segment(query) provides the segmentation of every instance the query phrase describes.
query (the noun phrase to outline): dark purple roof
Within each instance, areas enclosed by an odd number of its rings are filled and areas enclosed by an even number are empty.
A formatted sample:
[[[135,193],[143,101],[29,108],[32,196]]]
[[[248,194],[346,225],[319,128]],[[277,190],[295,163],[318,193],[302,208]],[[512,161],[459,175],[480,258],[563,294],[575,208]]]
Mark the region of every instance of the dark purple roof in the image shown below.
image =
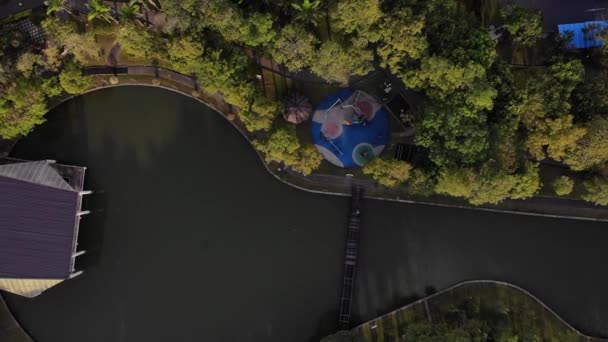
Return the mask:
[[[75,227],[77,216],[78,192],[74,190],[67,190],[64,185],[54,186],[45,181],[43,185],[30,180],[34,177],[20,177],[8,176],[0,170],[0,278],[31,278],[66,279],[71,272],[71,262],[75,237]],[[52,168],[37,162],[20,164],[23,171],[36,170],[36,179],[53,179],[49,172],[55,172]],[[48,173],[48,177],[43,176]]]

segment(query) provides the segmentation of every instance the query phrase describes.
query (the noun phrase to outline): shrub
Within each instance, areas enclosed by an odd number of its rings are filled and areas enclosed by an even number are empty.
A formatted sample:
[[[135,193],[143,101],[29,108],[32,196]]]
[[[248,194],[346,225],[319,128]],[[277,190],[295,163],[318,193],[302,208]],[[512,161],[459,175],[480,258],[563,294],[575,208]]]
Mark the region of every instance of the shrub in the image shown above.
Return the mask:
[[[301,173],[306,176],[319,167],[323,159],[323,156],[317,150],[313,145],[307,145],[300,148],[297,152],[297,157],[292,166],[294,170]]]
[[[394,187],[405,182],[409,177],[412,166],[407,162],[395,159],[390,159],[376,158],[365,164],[363,168],[363,172],[368,175],[371,175],[373,179],[377,181],[381,184],[388,187]]]
[[[69,62],[62,71],[59,76],[59,81],[61,86],[67,93],[72,94],[79,94],[92,87],[93,83],[91,77],[83,75],[82,71],[79,65],[73,62]]]
[[[553,185],[553,189],[555,193],[559,196],[563,196],[568,195],[572,192],[574,185],[574,181],[568,177],[566,176],[562,176],[554,180]]]
[[[608,205],[608,181],[605,177],[601,176],[597,176],[583,183],[586,193],[581,197],[585,200],[599,205]]]

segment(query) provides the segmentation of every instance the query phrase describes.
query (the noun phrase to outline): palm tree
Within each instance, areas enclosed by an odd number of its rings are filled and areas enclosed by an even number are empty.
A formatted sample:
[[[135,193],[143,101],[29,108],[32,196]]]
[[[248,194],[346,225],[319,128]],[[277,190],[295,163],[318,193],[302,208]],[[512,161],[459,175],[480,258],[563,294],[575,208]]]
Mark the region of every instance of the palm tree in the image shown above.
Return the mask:
[[[55,13],[58,13],[64,11],[69,14],[75,17],[77,17],[75,15],[72,11],[67,5],[65,0],[48,0],[44,2],[47,7],[47,15],[49,16]]]
[[[139,17],[139,12],[141,8],[141,3],[136,0],[133,0],[128,3],[124,3],[120,8],[120,18],[122,21],[126,21],[135,20]]]
[[[316,25],[314,17],[314,13],[316,9],[320,6],[322,0],[302,0],[302,4],[296,3],[291,3],[292,7],[298,12],[296,16],[297,19],[301,19],[305,21],[309,21]]]
[[[111,8],[103,3],[103,0],[92,0],[87,6],[89,10],[87,17],[87,21],[91,21],[97,18],[101,18],[109,22],[119,23],[111,14]]]
[[[292,7],[301,12],[310,12],[315,10],[319,6],[321,1],[319,0],[313,0],[312,2],[309,0],[303,0],[303,3],[301,4],[296,3],[292,3]]]

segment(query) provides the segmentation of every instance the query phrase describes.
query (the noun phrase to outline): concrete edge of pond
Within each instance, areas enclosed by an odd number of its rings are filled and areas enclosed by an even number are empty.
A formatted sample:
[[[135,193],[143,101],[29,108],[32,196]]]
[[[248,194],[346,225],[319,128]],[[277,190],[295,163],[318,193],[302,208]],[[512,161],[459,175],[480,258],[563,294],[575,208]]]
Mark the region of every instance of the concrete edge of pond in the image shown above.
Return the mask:
[[[490,280],[470,280],[468,281],[463,281],[437,292],[420,299],[379,316],[368,321],[360,324],[352,328],[352,330],[361,328],[367,325],[370,325],[387,317],[401,311],[406,310],[440,296],[461,288],[473,285],[487,284],[507,287],[519,291],[552,315],[562,324],[582,338],[596,342],[608,341],[608,339],[588,335],[582,332],[569,323],[535,295],[523,288],[514,284],[502,281]]]
[[[380,189],[373,194],[367,193],[364,197],[370,199],[403,203],[427,205],[442,207],[475,210],[489,212],[563,219],[570,219],[592,221],[603,221],[608,222],[608,210],[579,200],[573,201],[579,208],[565,204],[568,200],[562,199],[534,197],[526,200],[509,200],[495,206],[473,206],[461,200],[434,196],[431,200],[403,198],[401,193],[392,193],[387,189]],[[253,136],[234,120],[230,120],[224,112],[207,100],[194,96],[172,84],[171,86],[130,81],[112,85],[96,86],[80,94],[70,96],[53,105],[49,110],[75,97],[106,88],[126,86],[138,86],[159,88],[175,92],[193,99],[217,112],[232,125],[251,146],[268,172],[278,180],[297,189],[313,193],[347,197],[351,194],[351,183],[348,179],[341,184],[324,184],[292,171],[279,168],[280,164],[272,165],[267,162],[262,154],[254,146],[252,140]],[[563,211],[575,211],[580,210],[590,212],[589,215],[564,214]],[[532,201],[536,201],[535,205],[540,208],[535,211],[531,209]],[[562,204],[560,208],[555,207],[556,203]],[[173,72],[182,75],[167,68],[166,72]],[[515,209],[503,208],[508,205]],[[175,83],[175,79],[169,79],[168,81]],[[205,96],[204,91],[200,91],[201,96]],[[190,84],[185,86],[189,89],[192,88]],[[551,201],[555,202],[553,204],[547,203]],[[212,96],[207,94],[208,99]]]

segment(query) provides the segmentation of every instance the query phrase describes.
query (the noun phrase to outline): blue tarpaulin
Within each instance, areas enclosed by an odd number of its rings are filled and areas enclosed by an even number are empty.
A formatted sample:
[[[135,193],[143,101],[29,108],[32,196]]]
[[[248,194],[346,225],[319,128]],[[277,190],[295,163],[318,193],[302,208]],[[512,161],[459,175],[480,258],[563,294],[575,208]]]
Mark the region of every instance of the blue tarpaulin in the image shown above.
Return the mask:
[[[602,40],[597,40],[596,37],[601,30],[608,28],[608,21],[589,21],[587,22],[558,25],[559,34],[563,36],[572,31],[573,36],[570,42],[570,46],[578,49],[603,46]]]

